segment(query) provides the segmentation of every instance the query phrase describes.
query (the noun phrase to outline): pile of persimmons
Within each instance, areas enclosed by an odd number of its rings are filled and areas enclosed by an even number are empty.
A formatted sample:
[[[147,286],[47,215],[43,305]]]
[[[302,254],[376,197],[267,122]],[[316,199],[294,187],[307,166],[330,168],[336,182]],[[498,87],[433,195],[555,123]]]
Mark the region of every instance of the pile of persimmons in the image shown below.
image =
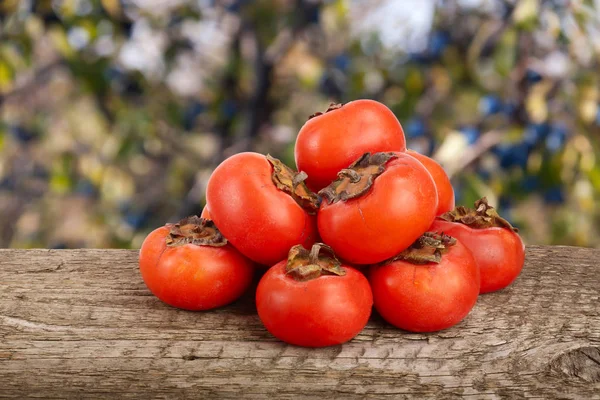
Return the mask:
[[[319,347],[343,343],[355,337],[366,325],[373,307],[390,324],[407,331],[426,332],[446,329],[460,322],[474,306],[480,293],[492,292],[508,286],[520,274],[524,261],[524,246],[515,229],[490,206],[485,198],[476,202],[474,208],[454,207],[454,192],[448,177],[440,165],[428,157],[406,149],[404,133],[398,120],[385,105],[371,100],[357,100],[344,105],[332,104],[326,112],[313,114],[299,132],[295,146],[296,171],[271,156],[248,152],[237,154],[223,161],[214,171],[207,185],[207,205],[200,217],[193,216],[155,230],[145,239],[140,252],[140,268],[143,279],[151,292],[167,304],[187,310],[207,310],[225,305],[237,299],[250,287],[255,269],[265,271],[256,289],[256,306],[259,317],[268,331],[281,340],[300,346]]]

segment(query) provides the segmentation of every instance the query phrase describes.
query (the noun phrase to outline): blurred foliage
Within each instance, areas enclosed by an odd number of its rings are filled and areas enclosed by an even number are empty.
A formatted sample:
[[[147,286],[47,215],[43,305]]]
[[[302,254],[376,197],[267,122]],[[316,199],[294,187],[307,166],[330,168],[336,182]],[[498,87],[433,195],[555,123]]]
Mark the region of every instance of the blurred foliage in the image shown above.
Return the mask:
[[[212,169],[224,158],[238,151],[269,152],[293,166],[293,146],[296,133],[309,115],[333,102],[345,102],[359,98],[379,99],[391,108],[402,122],[410,147],[435,157],[451,174],[459,203],[468,204],[485,194],[519,228],[528,243],[599,246],[600,194],[599,138],[600,130],[599,93],[600,13],[598,1],[403,0],[353,1],[264,0],[252,1],[71,0],[1,1],[0,7],[0,247],[137,247],[152,228],[202,210],[205,186]]]

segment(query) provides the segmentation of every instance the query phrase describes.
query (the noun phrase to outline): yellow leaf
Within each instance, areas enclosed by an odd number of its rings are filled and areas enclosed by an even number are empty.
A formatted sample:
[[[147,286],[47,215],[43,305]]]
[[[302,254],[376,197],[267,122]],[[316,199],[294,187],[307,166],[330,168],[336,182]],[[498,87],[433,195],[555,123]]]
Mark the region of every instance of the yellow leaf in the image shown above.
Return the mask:
[[[64,0],[60,5],[60,13],[66,16],[70,17],[75,15],[77,4],[78,2],[74,0]]]
[[[118,0],[101,0],[101,3],[105,10],[114,18],[118,18],[122,15],[121,10],[120,1]]]
[[[439,67],[435,66],[431,68],[431,78],[432,82],[438,93],[442,96],[446,95],[450,91],[452,84],[452,80],[448,73],[446,69]]]
[[[0,3],[0,11],[7,14],[16,12],[18,8],[19,0],[5,0],[1,2]]]
[[[13,70],[22,70],[26,68],[26,64],[24,59],[14,46],[7,44],[0,46],[0,52],[1,56],[5,61],[7,63],[12,66]]]
[[[60,194],[65,194],[69,191],[71,183],[70,179],[67,175],[63,174],[54,174],[50,180],[50,189],[54,192]]]
[[[0,60],[0,93],[9,91],[12,87],[13,72],[9,65],[5,61]]]
[[[587,123],[590,123],[594,121],[597,115],[598,105],[594,100],[590,99],[586,99],[580,103],[579,108],[580,115],[583,121]]]
[[[548,113],[547,105],[545,97],[538,91],[533,91],[528,97],[526,101],[526,106],[527,112],[533,122],[540,123],[544,122],[547,119]]]
[[[25,24],[25,29],[27,33],[30,37],[35,39],[41,37],[45,32],[43,21],[40,17],[35,15],[31,15],[26,19]]]
[[[527,25],[534,21],[538,18],[539,9],[540,7],[539,0],[522,0],[518,2],[516,7],[513,13],[513,17],[516,23],[522,26]]]
[[[56,49],[66,58],[72,58],[74,52],[69,43],[66,35],[62,27],[56,26],[49,30],[49,36]]]
[[[408,71],[405,83],[407,92],[412,93],[418,93],[423,89],[424,85],[422,76],[418,69],[412,68]]]

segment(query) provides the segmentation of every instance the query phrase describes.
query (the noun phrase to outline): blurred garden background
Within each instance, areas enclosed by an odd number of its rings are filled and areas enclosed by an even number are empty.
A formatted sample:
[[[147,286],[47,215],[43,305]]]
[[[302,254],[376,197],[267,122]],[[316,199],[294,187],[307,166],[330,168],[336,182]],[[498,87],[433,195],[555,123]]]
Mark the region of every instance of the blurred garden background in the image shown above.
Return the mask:
[[[383,102],[394,111],[404,127],[409,147],[437,158],[451,175],[459,204],[470,205],[484,194],[518,228],[528,244],[600,245],[600,165],[595,161],[600,154],[600,1],[407,0],[335,1],[287,0],[225,1],[187,0],[1,0],[0,9],[0,247],[111,247],[138,248],[150,229],[202,210],[206,182],[213,168],[228,155],[247,150],[269,152],[294,167],[293,149],[296,133],[311,113],[325,110],[330,103],[369,97]]]

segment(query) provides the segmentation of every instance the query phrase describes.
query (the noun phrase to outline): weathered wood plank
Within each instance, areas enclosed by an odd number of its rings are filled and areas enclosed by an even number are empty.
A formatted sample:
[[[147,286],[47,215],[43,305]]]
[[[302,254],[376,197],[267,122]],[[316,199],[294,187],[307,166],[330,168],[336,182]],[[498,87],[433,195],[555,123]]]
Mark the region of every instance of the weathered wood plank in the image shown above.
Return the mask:
[[[256,315],[251,293],[233,305],[212,312],[196,313],[174,309],[161,303],[147,291],[137,270],[137,252],[116,250],[0,250],[0,398],[46,397],[55,398],[73,397],[170,398],[174,396],[200,398],[263,398],[275,395],[279,398],[319,397],[336,398],[392,397],[473,398],[547,398],[600,399],[600,250],[565,247],[532,247],[528,248],[525,270],[514,285],[503,291],[482,296],[472,313],[458,326],[435,334],[409,334],[390,327],[375,315],[362,333],[348,344],[324,349],[306,349],[284,345],[267,334]]]

